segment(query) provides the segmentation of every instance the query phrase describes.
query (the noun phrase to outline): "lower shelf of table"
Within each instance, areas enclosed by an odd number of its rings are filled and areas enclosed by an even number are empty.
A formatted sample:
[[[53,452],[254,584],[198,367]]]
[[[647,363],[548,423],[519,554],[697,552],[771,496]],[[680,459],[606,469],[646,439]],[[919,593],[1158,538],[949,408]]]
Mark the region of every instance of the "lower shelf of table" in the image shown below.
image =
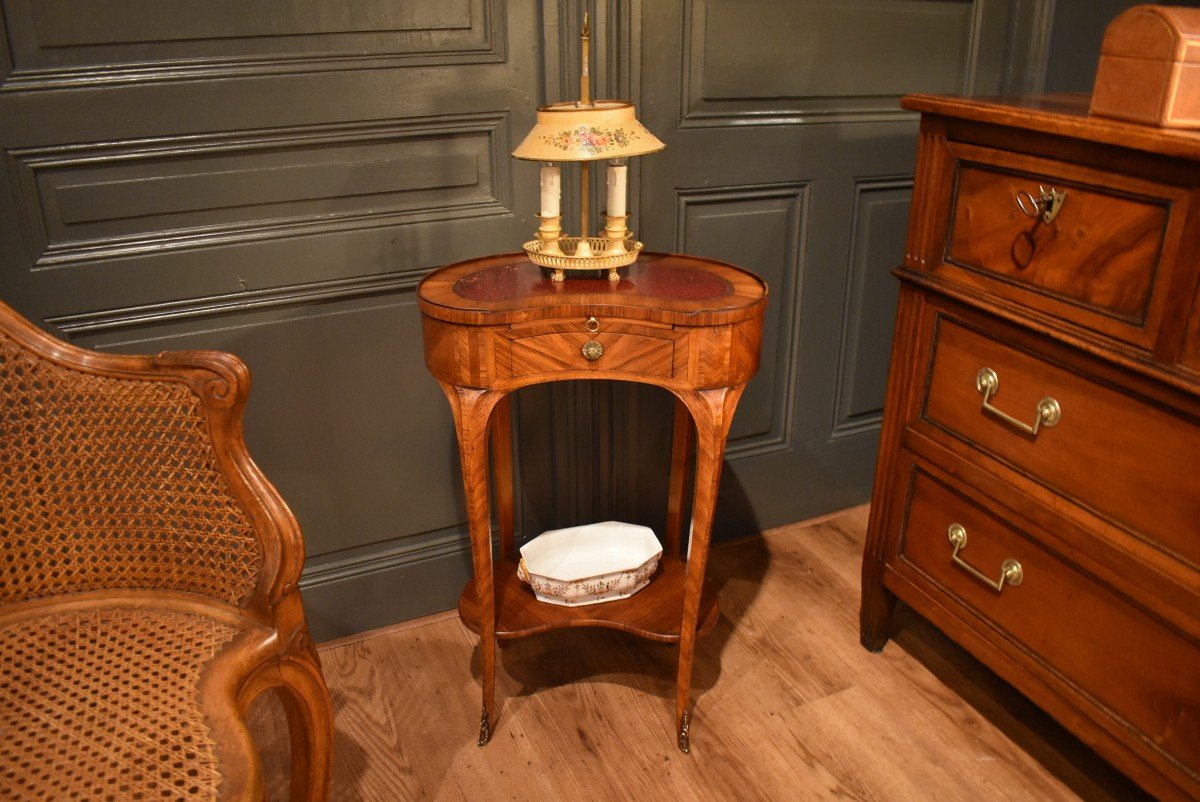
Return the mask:
[[[606,627],[629,632],[653,640],[670,643],[678,642],[682,623],[686,562],[665,558],[648,585],[630,598],[576,607],[560,606],[538,601],[529,586],[517,578],[517,563],[509,560],[497,560],[493,567],[496,596],[496,634],[498,639],[511,639],[566,627]],[[706,634],[715,625],[719,611],[715,589],[705,580],[701,595],[697,631],[701,635]],[[460,618],[471,631],[479,633],[479,607],[474,578],[465,585],[459,604]]]

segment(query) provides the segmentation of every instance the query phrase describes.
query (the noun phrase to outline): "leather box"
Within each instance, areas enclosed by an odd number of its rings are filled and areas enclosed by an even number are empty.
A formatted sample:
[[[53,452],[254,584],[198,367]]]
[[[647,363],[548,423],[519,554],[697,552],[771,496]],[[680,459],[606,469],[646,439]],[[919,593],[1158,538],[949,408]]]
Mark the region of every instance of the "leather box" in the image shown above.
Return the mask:
[[[1090,108],[1090,113],[1167,127],[1200,128],[1200,9],[1150,5],[1132,7],[1118,16],[1106,27]]]

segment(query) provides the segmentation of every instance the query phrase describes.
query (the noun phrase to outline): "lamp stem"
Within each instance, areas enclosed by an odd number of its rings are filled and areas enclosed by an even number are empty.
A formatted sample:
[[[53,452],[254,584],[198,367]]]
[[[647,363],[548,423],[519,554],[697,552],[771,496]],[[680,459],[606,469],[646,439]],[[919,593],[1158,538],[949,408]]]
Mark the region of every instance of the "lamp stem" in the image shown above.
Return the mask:
[[[589,182],[591,162],[582,162],[581,183],[581,225],[580,234],[581,238],[586,238],[588,234],[589,210]]]

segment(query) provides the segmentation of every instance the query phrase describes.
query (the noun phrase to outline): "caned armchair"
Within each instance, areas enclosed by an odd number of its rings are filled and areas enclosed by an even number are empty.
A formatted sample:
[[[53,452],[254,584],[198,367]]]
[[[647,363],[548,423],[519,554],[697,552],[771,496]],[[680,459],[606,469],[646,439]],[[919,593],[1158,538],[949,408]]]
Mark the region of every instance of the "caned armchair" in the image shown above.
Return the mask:
[[[250,704],[264,690],[279,688],[291,735],[291,797],[318,801],[328,794],[332,733],[330,702],[296,586],[304,557],[300,531],[288,508],[249,457],[240,427],[250,376],[241,360],[220,352],[163,353],[153,358],[99,354],[63,343],[41,331],[0,303],[0,797],[9,800],[260,799],[264,792],[259,760],[245,720]]]

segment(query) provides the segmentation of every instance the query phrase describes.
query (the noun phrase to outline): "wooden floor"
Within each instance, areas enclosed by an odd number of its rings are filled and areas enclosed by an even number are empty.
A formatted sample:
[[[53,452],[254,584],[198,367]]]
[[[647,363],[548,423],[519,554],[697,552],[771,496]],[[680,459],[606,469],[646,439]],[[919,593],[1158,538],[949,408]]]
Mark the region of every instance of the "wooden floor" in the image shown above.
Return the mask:
[[[498,719],[490,745],[475,747],[480,705],[476,638],[449,614],[323,646],[323,666],[333,695],[337,727],[333,798],[339,800],[613,799],[744,800],[847,798],[869,800],[1143,799],[1129,782],[924,621],[900,608],[895,639],[879,654],[868,653],[858,643],[859,568],[868,508],[860,507],[828,518],[771,530],[762,536],[714,547],[709,570],[719,587],[722,619],[697,647],[691,755],[678,752],[672,731],[675,649],[606,630],[566,630],[513,642],[500,652],[497,680]],[[261,706],[257,726],[268,776],[281,776],[279,712]]]

